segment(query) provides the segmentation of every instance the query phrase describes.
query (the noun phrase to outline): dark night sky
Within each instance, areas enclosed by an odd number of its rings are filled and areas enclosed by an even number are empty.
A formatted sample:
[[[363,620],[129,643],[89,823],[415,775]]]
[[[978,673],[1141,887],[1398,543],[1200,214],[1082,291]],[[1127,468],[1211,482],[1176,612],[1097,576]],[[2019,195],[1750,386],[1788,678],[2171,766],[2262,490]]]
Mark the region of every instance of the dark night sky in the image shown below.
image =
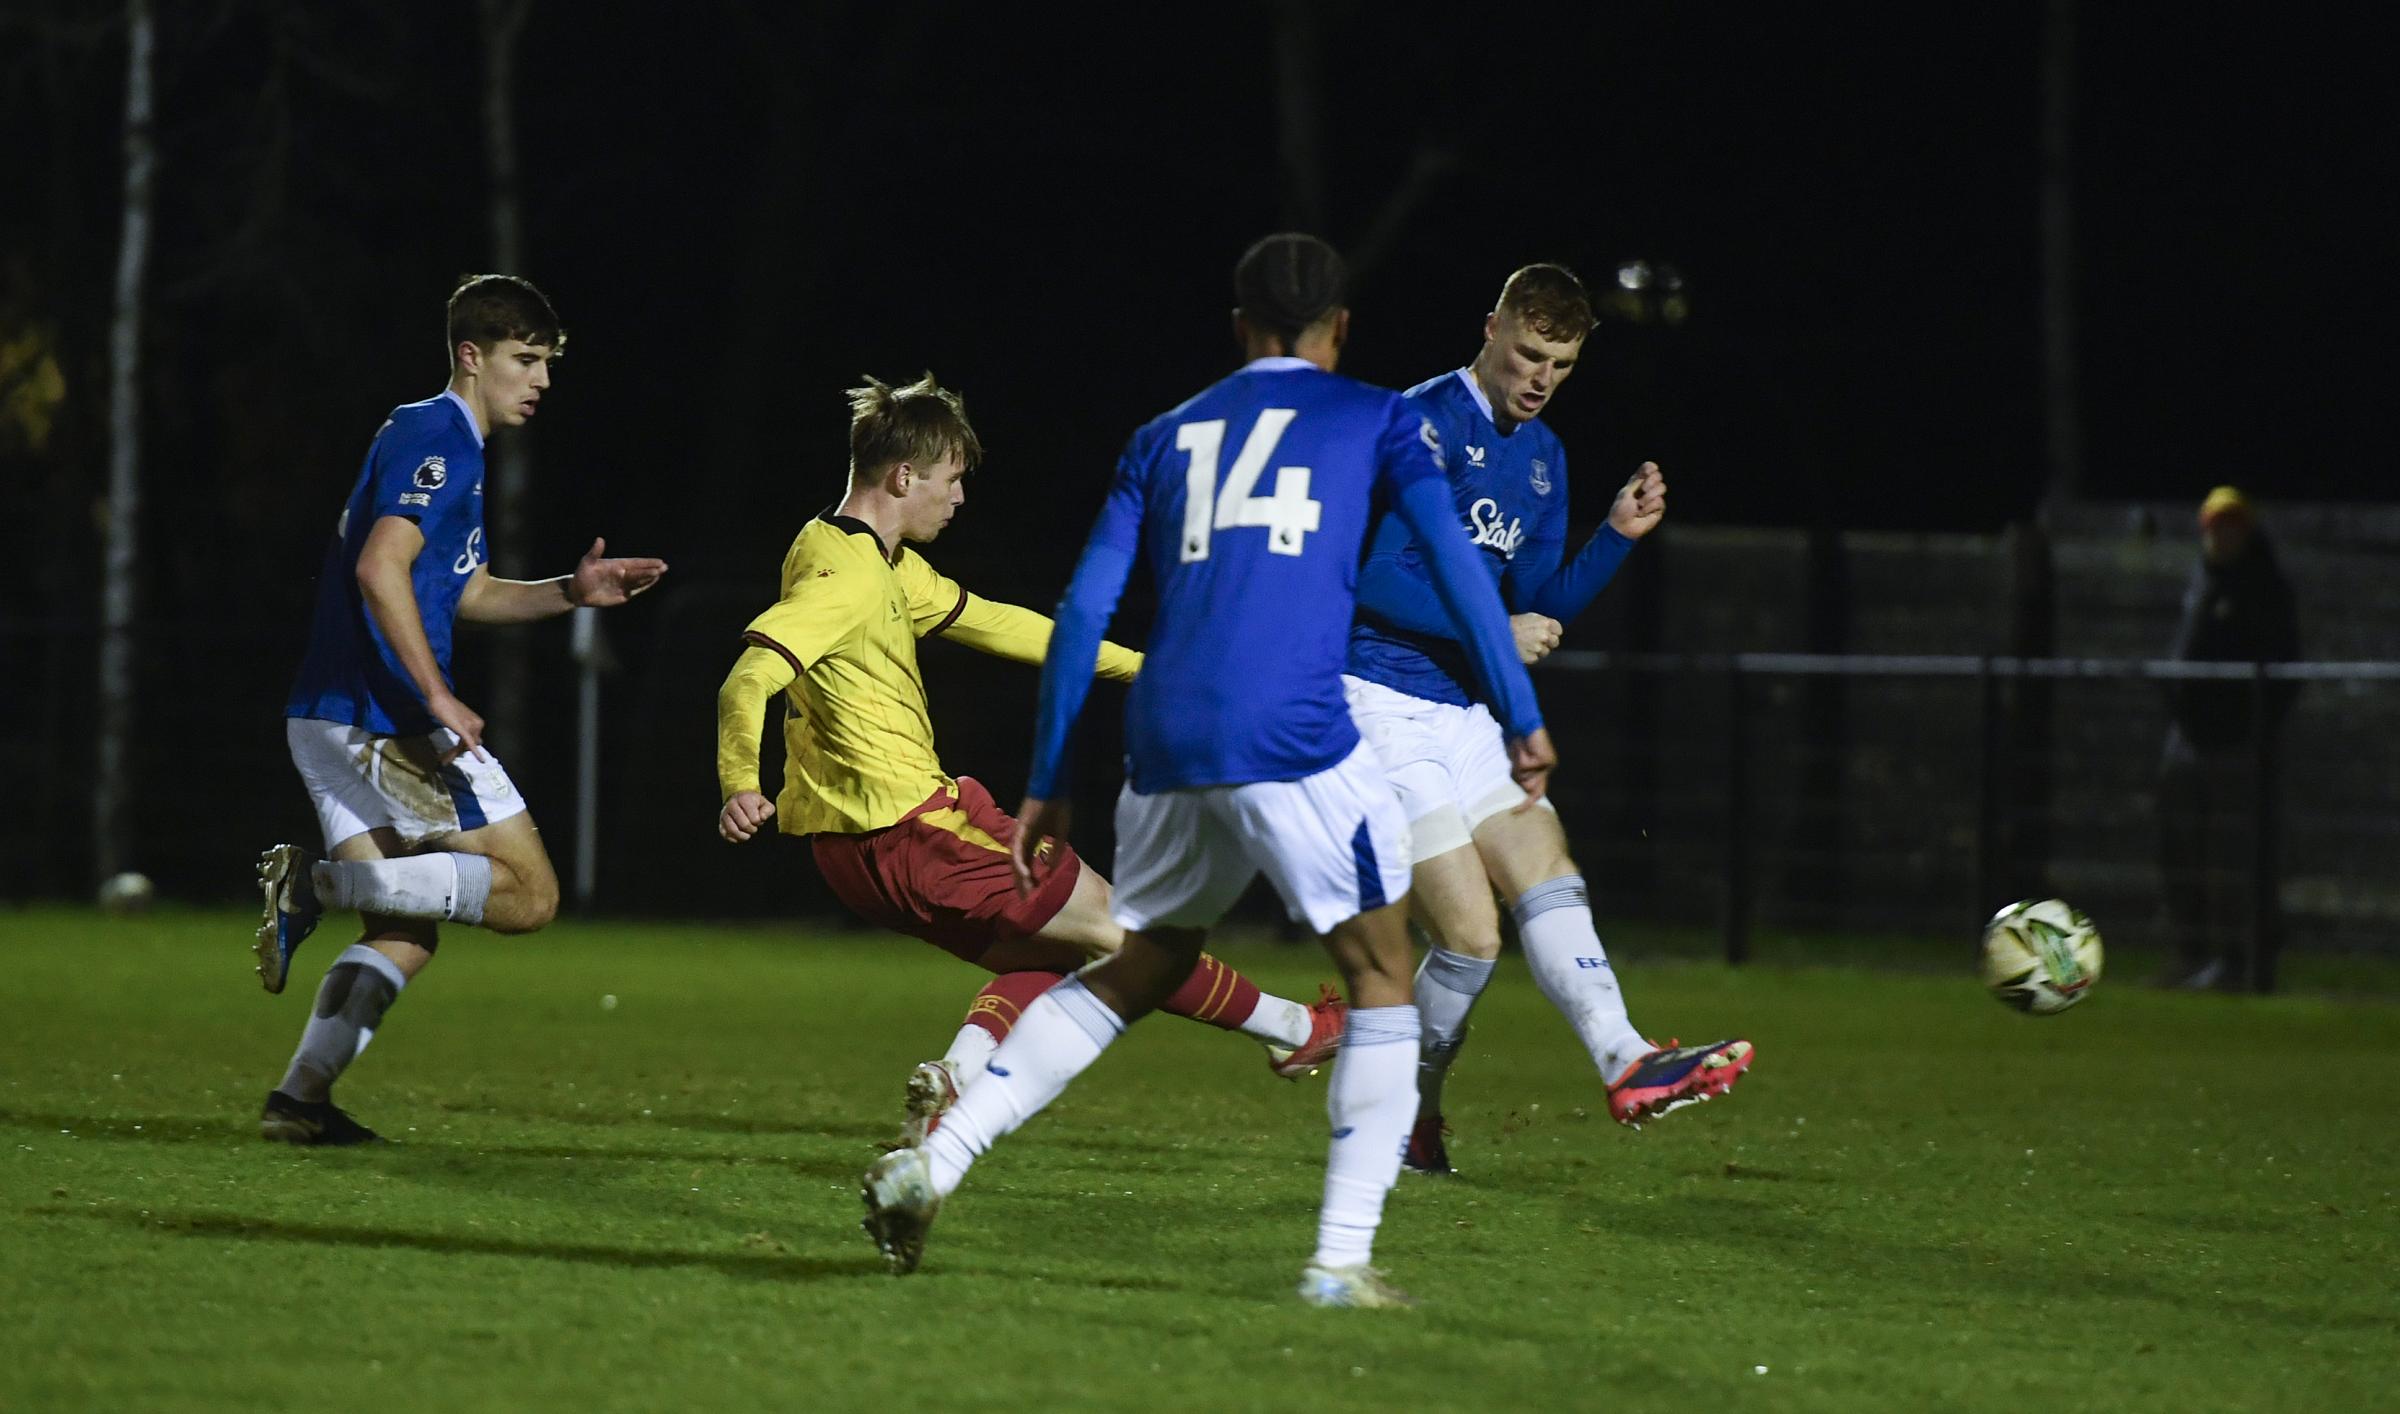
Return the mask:
[[[895,35],[875,21],[779,26],[745,58],[711,25],[642,34],[639,67],[576,61],[633,39],[537,27],[524,56],[541,96],[527,123],[539,271],[587,334],[569,376],[591,390],[563,403],[547,449],[585,465],[637,444],[653,466],[722,442],[697,428],[722,419],[774,427],[764,470],[805,505],[830,494],[841,447],[837,389],[853,372],[934,368],[967,392],[992,445],[984,533],[1038,525],[1076,532],[1123,433],[1225,366],[1226,266],[1245,240],[1290,218],[1280,188],[1265,12],[1175,24],[1173,38],[1023,25],[993,8]],[[1971,17],[1892,7],[1733,17],[1714,7],[1589,7],[1545,19],[1536,61],[1512,64],[1499,34],[1393,25],[1374,6],[1334,7],[1320,39],[1328,235],[1354,244],[1420,144],[1452,142],[1463,156],[1361,282],[1351,372],[1405,384],[1465,359],[1499,275],[1526,258],[1563,258],[1598,280],[1627,255],[1676,262],[1692,282],[1695,317],[1683,331],[1607,330],[1554,416],[1592,485],[1653,454],[1675,475],[1678,514],[1718,522],[1802,520],[1831,498],[1843,523],[1986,529],[2028,512],[2040,490],[2036,228],[2037,30],[2030,7]],[[2367,261],[2356,227],[2380,181],[2362,58],[2343,36],[2286,28],[2168,31],[2087,6],[2080,63],[2083,358],[2090,487],[2100,495],[2180,495],[2235,476],[2288,496],[2381,492],[2370,380],[2390,370],[2357,314]],[[655,416],[686,434],[625,428],[644,365],[657,369]],[[772,332],[722,340],[722,313],[763,297]],[[791,75],[809,132],[781,133],[772,69]]]
[[[1125,432],[1229,366],[1227,268],[1245,241],[1294,218],[1279,168],[1268,8],[1164,10],[1141,29],[1020,20],[1006,7],[900,9],[696,3],[638,23],[544,0],[521,45],[518,83],[530,273],[559,303],[575,338],[539,427],[538,561],[547,564],[596,530],[695,567],[769,565],[799,519],[837,493],[847,381],[933,369],[966,394],[992,452],[950,554],[1032,553],[1056,583]],[[2036,215],[2039,8],[1588,6],[1474,26],[1456,6],[1401,24],[1387,6],[1317,6],[1325,235],[1355,249],[1419,149],[1447,145],[1457,158],[1362,272],[1348,372],[1403,385],[1464,361],[1501,275],[1528,258],[1565,259],[1598,284],[1627,256],[1676,263],[1690,279],[1693,318],[1678,331],[1606,326],[1552,416],[1583,471],[1582,520],[1639,457],[1665,463],[1683,519],[1988,530],[2030,513],[2042,487]],[[156,280],[154,445],[171,515],[227,516],[275,561],[302,563],[384,409],[439,388],[438,304],[457,273],[489,265],[473,6],[308,7],[252,0],[209,29],[176,6],[165,17],[164,202]],[[2082,7],[2077,174],[2087,485],[2096,496],[2184,496],[2231,477],[2284,497],[2382,496],[2389,462],[2374,394],[2392,370],[2364,315],[2376,199],[2392,189],[2365,29],[2136,19],[2122,7]],[[8,69],[10,121],[48,158],[88,251],[113,245],[114,47],[83,45],[78,104],[45,107],[26,64]],[[106,261],[86,259],[68,336],[97,355]],[[54,221],[0,220],[17,249],[61,245]]]

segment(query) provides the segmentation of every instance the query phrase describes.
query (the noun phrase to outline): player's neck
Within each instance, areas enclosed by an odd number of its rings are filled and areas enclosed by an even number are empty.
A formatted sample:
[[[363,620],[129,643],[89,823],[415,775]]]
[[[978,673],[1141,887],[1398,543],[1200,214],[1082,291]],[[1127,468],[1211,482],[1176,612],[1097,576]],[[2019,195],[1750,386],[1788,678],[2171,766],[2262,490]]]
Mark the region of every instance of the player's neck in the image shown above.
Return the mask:
[[[1327,372],[1334,372],[1338,362],[1339,342],[1328,334],[1312,331],[1291,345],[1272,335],[1254,335],[1244,340],[1244,357],[1246,362],[1272,357],[1296,357],[1308,362]]]
[[[475,425],[479,442],[488,441],[491,431],[482,403],[476,395],[476,380],[471,374],[455,373],[447,386],[465,405]]]
[[[1498,387],[1486,374],[1483,357],[1479,355],[1469,366],[1470,377],[1475,381],[1497,430],[1504,435],[1512,434],[1523,421],[1511,415],[1504,389]]]
[[[858,520],[873,529],[888,556],[901,542],[901,516],[898,504],[878,489],[870,486],[852,486],[836,509],[835,514]]]

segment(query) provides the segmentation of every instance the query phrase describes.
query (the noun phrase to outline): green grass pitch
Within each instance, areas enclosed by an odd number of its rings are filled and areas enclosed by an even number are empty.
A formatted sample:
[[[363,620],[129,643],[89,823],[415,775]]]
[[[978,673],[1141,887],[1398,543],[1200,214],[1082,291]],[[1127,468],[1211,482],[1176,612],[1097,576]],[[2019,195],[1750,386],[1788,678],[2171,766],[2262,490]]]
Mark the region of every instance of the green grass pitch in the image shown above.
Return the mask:
[[[1415,1312],[1313,1312],[1288,1294],[1311,1244],[1324,1145],[1323,1080],[1276,1082],[1251,1043],[1165,1016],[1140,1026],[1060,1102],[989,1157],[937,1224],[921,1274],[892,1279],[858,1231],[857,1174],[892,1128],[907,1067],[940,1052],[978,976],[918,943],[805,929],[570,922],[524,941],[457,932],[341,1088],[346,1105],[402,1143],[375,1151],[290,1151],[255,1139],[255,1109],[285,1061],[339,932],[304,949],[291,992],[269,999],[249,976],[244,916],[175,910],[131,919],[29,909],[0,915],[0,1409],[877,1409],[2334,1410],[2391,1407],[2399,1384],[2400,1011],[2387,1006],[2160,994],[2113,978],[2076,1012],[2030,1020],[1989,1001],[1971,977],[1656,964],[1619,952],[1637,1023],[1691,1040],[1739,1030],[1759,1044],[1757,1068],[1731,1098],[1629,1133],[1610,1123],[1587,1063],[1513,958],[1504,963],[1451,1088],[1458,1180],[1402,1179],[1377,1257],[1424,1305]],[[1270,987],[1303,996],[1326,971],[1315,950],[1250,944],[1227,955]]]

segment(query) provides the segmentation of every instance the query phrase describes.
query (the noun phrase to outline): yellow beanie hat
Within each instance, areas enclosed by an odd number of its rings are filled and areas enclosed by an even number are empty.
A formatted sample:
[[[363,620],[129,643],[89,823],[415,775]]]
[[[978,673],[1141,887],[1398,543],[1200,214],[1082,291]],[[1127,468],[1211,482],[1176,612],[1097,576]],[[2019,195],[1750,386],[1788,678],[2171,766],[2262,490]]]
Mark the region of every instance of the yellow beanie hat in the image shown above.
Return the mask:
[[[2252,508],[2246,496],[2236,486],[2220,485],[2210,491],[2200,507],[2199,518],[2201,525],[2206,526],[2221,518],[2232,517],[2247,521],[2254,520]]]

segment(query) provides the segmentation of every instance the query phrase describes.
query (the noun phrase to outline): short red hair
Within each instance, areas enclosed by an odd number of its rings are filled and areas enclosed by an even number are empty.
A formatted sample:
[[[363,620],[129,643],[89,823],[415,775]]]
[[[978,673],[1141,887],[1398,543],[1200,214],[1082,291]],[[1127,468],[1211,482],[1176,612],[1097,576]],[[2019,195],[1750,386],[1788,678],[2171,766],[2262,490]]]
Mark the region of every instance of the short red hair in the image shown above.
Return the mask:
[[[1552,263],[1536,263],[1520,268],[1507,278],[1495,309],[1516,316],[1519,321],[1547,339],[1568,343],[1586,337],[1596,323],[1592,306],[1581,280],[1565,266]]]

